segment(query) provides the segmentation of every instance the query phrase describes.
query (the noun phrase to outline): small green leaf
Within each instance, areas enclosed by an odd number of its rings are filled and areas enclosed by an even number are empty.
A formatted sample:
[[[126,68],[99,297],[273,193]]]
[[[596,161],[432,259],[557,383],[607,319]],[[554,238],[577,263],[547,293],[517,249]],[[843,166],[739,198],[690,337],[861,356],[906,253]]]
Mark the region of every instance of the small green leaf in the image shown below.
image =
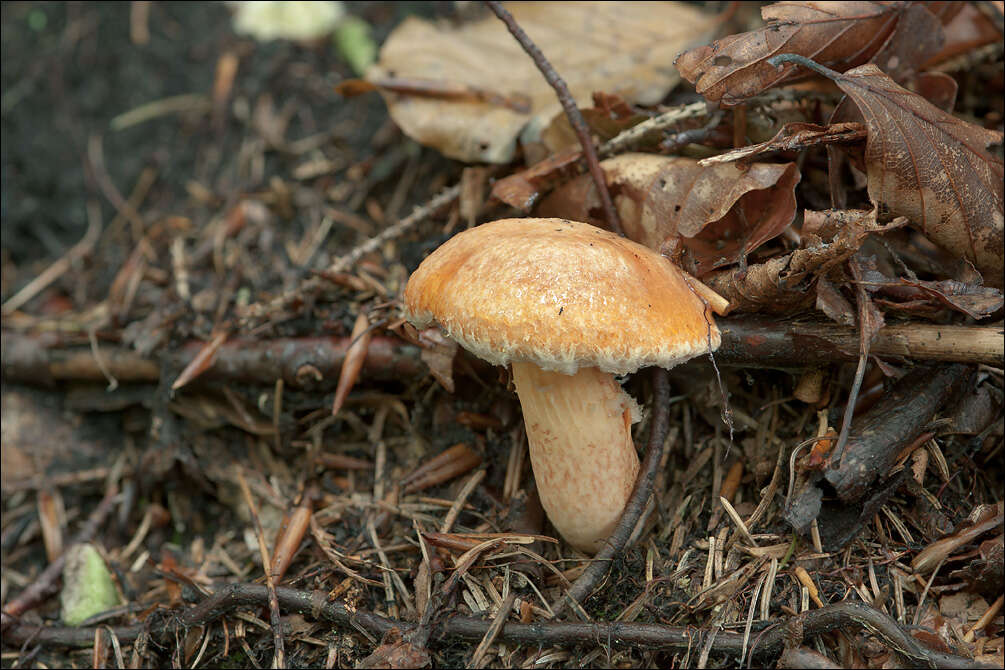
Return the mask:
[[[62,617],[63,622],[70,626],[78,625],[93,615],[112,609],[119,604],[119,597],[110,572],[104,560],[92,544],[83,544],[71,547],[68,551],[63,571],[63,587],[61,595]]]
[[[377,54],[377,46],[372,36],[371,28],[368,22],[356,16],[346,16],[336,28],[333,37],[335,46],[339,53],[348,63],[356,75],[362,76],[368,67],[375,61]]]

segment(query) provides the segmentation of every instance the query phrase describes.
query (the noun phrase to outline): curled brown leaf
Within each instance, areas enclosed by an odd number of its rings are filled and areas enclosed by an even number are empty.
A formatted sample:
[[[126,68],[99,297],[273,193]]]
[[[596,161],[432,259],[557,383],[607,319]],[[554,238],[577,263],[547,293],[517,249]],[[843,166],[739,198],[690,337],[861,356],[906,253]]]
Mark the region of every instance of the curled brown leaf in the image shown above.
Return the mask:
[[[875,65],[865,65],[841,74],[800,58],[787,55],[771,59],[775,63],[796,62],[829,77],[848,95],[862,113],[868,132],[865,160],[870,197],[881,212],[909,217],[935,243],[971,263],[981,272],[987,285],[1002,288],[1005,272],[1005,170],[1002,159],[987,149],[990,145],[1002,142],[1002,134],[961,120],[931,104],[921,96],[901,87]]]
[[[789,67],[779,70],[767,63],[767,59],[780,53],[793,53],[803,55],[838,71],[843,71],[871,61],[879,63],[897,79],[908,75],[940,49],[944,40],[939,15],[944,19],[959,10],[936,3],[931,11],[920,3],[844,2],[779,2],[762,8],[762,16],[768,25],[753,31],[729,36],[682,53],[675,62],[683,77],[695,84],[697,92],[712,101],[720,101],[725,105],[735,105],[770,88],[799,77],[800,73]]]
[[[656,250],[674,249],[680,242],[692,256],[696,276],[702,276],[715,269],[738,261],[767,241],[781,233],[792,221],[796,207],[794,190],[800,176],[794,164],[756,163],[741,167],[731,163],[704,167],[693,159],[636,153],[628,153],[603,161],[601,165],[627,237]],[[591,184],[577,179],[558,189],[541,203],[538,213],[542,216],[556,216],[598,223],[598,204]]]
[[[828,312],[834,304],[835,319],[841,321],[841,316],[851,311],[850,305],[839,303],[840,294],[835,296],[826,289],[834,288],[828,283],[822,295],[811,290],[818,278],[825,276],[830,269],[847,260],[857,252],[868,235],[883,232],[903,224],[902,220],[888,226],[881,226],[876,223],[874,212],[858,212],[855,218],[844,216],[841,224],[834,236],[821,239],[812,234],[805,234],[806,247],[744,269],[732,268],[714,273],[705,280],[711,288],[730,301],[731,306],[735,312],[786,313],[810,307],[815,301],[825,300],[823,311]],[[818,216],[828,213],[813,213]]]

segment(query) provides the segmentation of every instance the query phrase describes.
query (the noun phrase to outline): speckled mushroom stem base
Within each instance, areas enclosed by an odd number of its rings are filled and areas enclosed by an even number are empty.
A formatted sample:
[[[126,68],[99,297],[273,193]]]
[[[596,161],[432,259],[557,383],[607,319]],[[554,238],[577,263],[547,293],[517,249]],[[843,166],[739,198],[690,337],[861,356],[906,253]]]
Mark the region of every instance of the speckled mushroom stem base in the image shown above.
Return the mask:
[[[566,541],[574,547],[591,555],[598,551],[617,523],[631,494],[639,468],[639,459],[631,436],[632,410],[637,406],[611,375],[594,368],[583,368],[574,375],[545,371],[533,364],[514,362],[512,366],[514,380],[523,410],[531,460],[542,505],[552,523]]]

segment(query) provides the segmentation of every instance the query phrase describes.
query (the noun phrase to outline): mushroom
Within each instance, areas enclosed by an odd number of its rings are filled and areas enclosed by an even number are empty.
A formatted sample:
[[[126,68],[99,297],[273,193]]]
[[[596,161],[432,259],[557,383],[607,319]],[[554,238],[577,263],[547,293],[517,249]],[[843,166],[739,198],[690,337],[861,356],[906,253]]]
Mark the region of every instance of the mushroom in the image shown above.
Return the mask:
[[[640,463],[631,435],[631,424],[639,420],[639,405],[623,391],[615,376],[632,373],[645,366],[670,367],[720,346],[720,334],[702,302],[690,288],[682,270],[652,250],[589,224],[558,219],[504,219],[472,228],[453,237],[426,258],[408,281],[404,296],[406,318],[420,329],[434,323],[468,351],[495,365],[510,365],[525,422],[531,461],[541,502],[552,524],[570,545],[588,554],[596,552],[618,523],[635,482]]]

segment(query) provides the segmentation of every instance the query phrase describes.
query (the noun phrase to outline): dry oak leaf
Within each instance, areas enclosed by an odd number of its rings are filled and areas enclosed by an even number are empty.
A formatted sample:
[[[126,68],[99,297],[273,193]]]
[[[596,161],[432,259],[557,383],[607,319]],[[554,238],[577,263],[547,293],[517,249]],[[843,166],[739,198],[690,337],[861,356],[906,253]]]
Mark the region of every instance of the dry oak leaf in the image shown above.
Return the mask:
[[[458,27],[437,24],[411,17],[396,28],[382,47],[378,63],[367,72],[366,78],[377,85],[388,105],[390,115],[408,136],[455,159],[471,162],[505,163],[512,159],[518,134],[529,124],[539,131],[561,110],[556,95],[531,60],[496,17],[490,16]],[[587,105],[594,90],[617,94],[630,103],[655,104],[679,81],[679,74],[670,64],[677,52],[708,37],[716,19],[682,3],[618,2],[537,2],[506,4],[507,8],[564,79],[577,102]],[[428,84],[422,94],[400,92],[403,79]],[[397,81],[393,87],[380,86],[387,78]],[[526,104],[526,109],[511,103],[517,98]]]
[[[690,252],[696,265],[692,269],[699,278],[716,268],[736,262],[783,231],[792,222],[796,210],[795,191],[800,175],[794,163],[779,164],[755,163],[744,166],[729,163],[703,167],[694,159],[639,153],[627,153],[602,161],[601,166],[627,237],[657,251],[674,250],[679,242]],[[564,217],[603,225],[598,198],[587,174],[562,186],[542,201],[537,215]]]
[[[961,120],[931,104],[922,97],[901,87],[874,65],[865,65],[841,74],[801,58],[784,55],[771,60],[777,62],[798,62],[832,79],[849,97],[862,113],[868,132],[865,156],[869,195],[879,212],[905,216],[912,220],[931,241],[973,264],[982,275],[986,285],[1002,289],[1005,272],[1005,165],[986,147],[1003,142],[1003,134]]]
[[[781,53],[798,53],[841,72],[871,61],[879,63],[896,78],[901,79],[938,52],[944,41],[940,19],[947,20],[960,9],[953,3],[931,3],[929,9],[919,3],[847,2],[780,2],[762,8],[762,17],[768,24],[754,31],[728,36],[681,54],[675,62],[683,77],[694,84],[698,93],[711,101],[721,100],[723,105],[735,105],[770,88],[798,77],[800,73],[791,67],[780,71],[766,62],[768,58]]]

